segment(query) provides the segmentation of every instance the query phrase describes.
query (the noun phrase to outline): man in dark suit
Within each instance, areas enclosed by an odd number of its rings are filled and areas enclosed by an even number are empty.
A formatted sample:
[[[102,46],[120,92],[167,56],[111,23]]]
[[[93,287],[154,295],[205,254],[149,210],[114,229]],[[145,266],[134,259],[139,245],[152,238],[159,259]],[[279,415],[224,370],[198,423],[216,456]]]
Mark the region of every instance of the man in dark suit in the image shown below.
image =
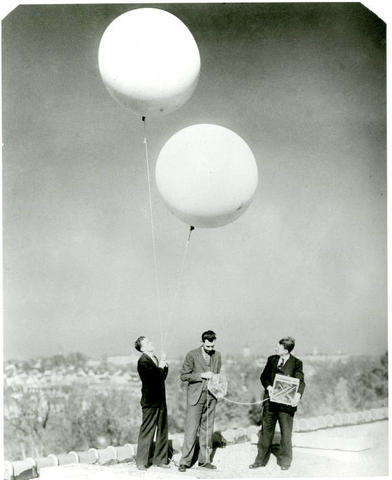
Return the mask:
[[[187,408],[185,424],[184,440],[179,467],[179,471],[184,472],[191,467],[195,448],[197,441],[197,435],[199,430],[199,439],[200,449],[198,459],[199,466],[208,469],[216,469],[216,466],[212,464],[209,451],[211,448],[211,439],[213,431],[216,404],[217,400],[208,390],[208,381],[212,376],[213,373],[219,373],[221,368],[221,357],[220,353],[215,351],[215,345],[216,335],[213,331],[209,330],[202,334],[202,346],[189,352],[186,356],[180,375],[181,381],[186,383],[187,387]]]
[[[295,344],[295,340],[289,336],[280,340],[275,347],[276,354],[269,357],[260,378],[262,384],[268,399],[264,405],[262,420],[262,429],[258,444],[258,453],[254,463],[248,467],[253,469],[265,466],[268,462],[271,452],[271,447],[276,424],[278,420],[281,432],[281,439],[280,446],[277,456],[277,460],[282,470],[288,470],[292,461],[292,438],[293,418],[299,401],[304,391],[305,386],[302,362],[291,354]],[[299,379],[299,387],[291,406],[274,402],[270,400],[276,373],[277,374],[293,377]]]
[[[145,470],[150,466],[149,461],[149,454],[152,449],[155,431],[156,435],[155,447],[152,462],[155,466],[168,468],[168,429],[167,412],[165,390],[165,382],[168,372],[168,366],[165,360],[159,361],[154,352],[154,346],[148,337],[140,336],[135,343],[135,349],[143,353],[138,361],[137,369],[142,383],[142,395],[141,399],[142,413],[142,422],[139,433],[136,460],[136,465],[139,470]]]

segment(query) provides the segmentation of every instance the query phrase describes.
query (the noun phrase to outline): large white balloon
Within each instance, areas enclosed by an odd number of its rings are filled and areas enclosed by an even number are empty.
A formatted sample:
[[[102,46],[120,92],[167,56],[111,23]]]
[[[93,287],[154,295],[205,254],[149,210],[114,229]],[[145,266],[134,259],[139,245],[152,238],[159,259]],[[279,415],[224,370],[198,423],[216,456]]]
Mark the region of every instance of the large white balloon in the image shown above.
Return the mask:
[[[112,96],[121,104],[144,116],[156,116],[168,113],[180,107],[191,97],[197,85],[200,71],[200,57],[197,45],[190,31],[178,18],[164,10],[152,8],[140,8],[126,12],[118,17],[107,27],[100,41],[98,56],[99,69],[104,83]]]
[[[199,124],[182,129],[171,137],[162,148],[159,154],[156,166],[156,183],[161,196],[171,212],[184,222],[195,227],[217,227],[230,223],[239,217],[249,205],[255,193],[258,183],[258,173],[257,166],[253,153],[245,141],[238,135],[225,127],[209,124]]]

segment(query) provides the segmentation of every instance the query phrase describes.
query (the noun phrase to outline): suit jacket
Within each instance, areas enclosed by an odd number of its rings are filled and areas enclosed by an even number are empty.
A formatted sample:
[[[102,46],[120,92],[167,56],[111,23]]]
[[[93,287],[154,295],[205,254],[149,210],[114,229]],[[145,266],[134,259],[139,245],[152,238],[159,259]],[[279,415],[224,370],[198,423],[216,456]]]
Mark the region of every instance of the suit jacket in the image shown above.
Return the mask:
[[[207,382],[207,380],[201,378],[201,373],[208,371],[215,373],[220,373],[221,365],[221,354],[215,351],[211,356],[210,366],[208,366],[204,359],[201,349],[202,347],[196,349],[189,352],[186,356],[180,374],[181,381],[187,382],[187,403],[194,406],[198,401],[201,395],[203,389]]]
[[[269,396],[267,388],[268,386],[272,386],[277,373],[299,379],[299,386],[298,391],[302,396],[305,386],[302,361],[291,354],[282,368],[278,369],[279,355],[271,355],[268,359],[265,367],[260,376],[260,380],[265,390],[266,395]],[[282,411],[294,414],[294,413],[298,407],[294,407],[273,402],[270,402],[271,409]]]
[[[168,372],[168,367],[163,368],[159,368],[155,363],[148,355],[143,353],[138,361],[137,368],[142,384],[142,395],[140,403],[142,407],[158,407],[166,403],[165,388],[165,382]]]

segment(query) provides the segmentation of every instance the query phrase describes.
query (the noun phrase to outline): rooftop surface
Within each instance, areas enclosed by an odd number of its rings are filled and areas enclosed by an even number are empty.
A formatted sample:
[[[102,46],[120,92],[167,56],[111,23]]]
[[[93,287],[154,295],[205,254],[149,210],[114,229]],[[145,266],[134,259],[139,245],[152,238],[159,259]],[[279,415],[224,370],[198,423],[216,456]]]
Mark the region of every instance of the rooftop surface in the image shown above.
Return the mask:
[[[256,454],[256,445],[249,443],[230,445],[225,448],[217,450],[214,461],[218,469],[214,471],[203,471],[196,466],[184,473],[179,473],[176,467],[172,462],[170,470],[153,467],[144,472],[137,470],[134,462],[105,466],[78,464],[54,467],[41,468],[40,476],[41,480],[128,480],[132,478],[144,480],[178,478],[182,477],[195,479],[214,478],[250,478],[273,477],[331,477],[388,476],[388,421],[384,420],[367,424],[334,428],[305,433],[298,433],[294,435],[293,464],[289,471],[281,471],[277,465],[275,457],[271,457],[269,464],[265,467],[255,470],[249,470],[248,466],[253,462]],[[174,456],[174,461],[178,461],[178,454]]]

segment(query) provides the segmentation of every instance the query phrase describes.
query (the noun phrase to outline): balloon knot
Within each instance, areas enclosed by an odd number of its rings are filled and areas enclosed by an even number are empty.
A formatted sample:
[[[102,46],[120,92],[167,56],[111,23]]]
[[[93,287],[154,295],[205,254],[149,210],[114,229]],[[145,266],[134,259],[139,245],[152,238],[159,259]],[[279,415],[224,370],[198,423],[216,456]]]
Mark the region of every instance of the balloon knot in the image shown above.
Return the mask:
[[[142,122],[145,122],[146,117],[144,116],[142,116]]]

